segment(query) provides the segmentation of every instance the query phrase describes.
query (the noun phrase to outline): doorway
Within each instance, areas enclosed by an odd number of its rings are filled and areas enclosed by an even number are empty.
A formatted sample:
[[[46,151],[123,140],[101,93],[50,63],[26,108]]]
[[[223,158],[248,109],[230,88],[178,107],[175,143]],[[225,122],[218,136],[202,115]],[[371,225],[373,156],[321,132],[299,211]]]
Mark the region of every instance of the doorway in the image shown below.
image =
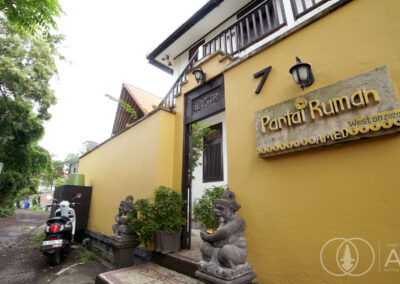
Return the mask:
[[[224,185],[228,184],[227,169],[225,107],[224,84],[224,78],[222,75],[185,95],[184,137],[182,187],[182,196],[186,201],[186,206],[184,213],[187,223],[182,235],[182,249],[190,249],[195,250],[194,255],[200,255],[199,247],[200,245],[199,229],[199,225],[193,221],[192,214],[193,205],[196,200],[201,197],[205,189],[214,186]],[[191,132],[191,124],[200,122],[202,126],[208,126],[214,131],[203,139],[207,145],[200,155],[198,166],[193,167],[193,136]]]

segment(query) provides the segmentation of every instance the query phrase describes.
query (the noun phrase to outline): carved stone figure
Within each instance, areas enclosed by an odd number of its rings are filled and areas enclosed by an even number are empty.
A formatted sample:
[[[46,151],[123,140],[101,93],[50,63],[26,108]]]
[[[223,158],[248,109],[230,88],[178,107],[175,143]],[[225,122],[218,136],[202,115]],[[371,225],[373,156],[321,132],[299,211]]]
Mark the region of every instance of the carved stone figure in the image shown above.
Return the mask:
[[[130,195],[128,195],[125,200],[122,200],[119,207],[119,211],[117,215],[115,215],[115,220],[117,223],[112,226],[114,233],[111,237],[113,239],[117,241],[130,241],[135,239],[135,235],[134,233],[130,228],[128,224],[128,213],[130,213],[134,211],[133,204],[133,197]]]
[[[234,193],[231,191],[225,191],[220,199],[217,199],[214,204],[214,213],[219,222],[219,226],[217,230],[211,234],[201,231],[200,236],[203,241],[201,248],[203,259],[199,263],[196,273],[197,277],[205,279],[214,283],[248,283],[257,276],[252,270],[252,265],[246,262],[247,254],[245,235],[245,222],[243,218],[234,214],[241,206],[236,202]]]

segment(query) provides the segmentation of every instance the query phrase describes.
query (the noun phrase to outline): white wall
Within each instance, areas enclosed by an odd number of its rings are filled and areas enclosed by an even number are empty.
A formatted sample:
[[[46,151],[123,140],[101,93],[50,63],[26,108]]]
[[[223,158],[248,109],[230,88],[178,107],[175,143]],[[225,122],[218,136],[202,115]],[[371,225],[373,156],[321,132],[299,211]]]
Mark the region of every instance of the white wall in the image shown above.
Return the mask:
[[[189,60],[189,50],[187,50],[174,60],[174,63],[173,70],[174,68],[173,77],[175,80],[183,71],[187,64]],[[204,38],[205,42],[209,41],[211,39],[227,28],[236,21],[236,15],[235,15],[229,19],[223,24],[208,35]],[[202,38],[199,38],[198,41],[199,42]],[[195,45],[195,42],[191,43]]]
[[[192,205],[196,199],[201,197],[203,193],[205,188],[210,188],[213,186],[220,186],[228,184],[227,167],[227,155],[226,134],[226,130],[225,111],[216,115],[200,121],[203,124],[209,126],[222,122],[222,129],[223,161],[223,165],[224,177],[223,181],[217,182],[211,182],[203,183],[203,170],[202,165],[195,168],[193,173],[194,179],[192,182]],[[200,160],[202,163],[203,158],[201,154]]]

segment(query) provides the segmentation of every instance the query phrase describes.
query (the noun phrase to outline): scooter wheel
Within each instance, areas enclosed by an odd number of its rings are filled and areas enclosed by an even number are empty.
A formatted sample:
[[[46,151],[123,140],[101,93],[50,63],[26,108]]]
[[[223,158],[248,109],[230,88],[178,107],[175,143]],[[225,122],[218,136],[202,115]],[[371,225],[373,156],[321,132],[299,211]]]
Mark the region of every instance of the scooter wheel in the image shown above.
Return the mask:
[[[48,263],[53,266],[59,265],[61,261],[61,252],[58,248],[55,253],[48,256]]]

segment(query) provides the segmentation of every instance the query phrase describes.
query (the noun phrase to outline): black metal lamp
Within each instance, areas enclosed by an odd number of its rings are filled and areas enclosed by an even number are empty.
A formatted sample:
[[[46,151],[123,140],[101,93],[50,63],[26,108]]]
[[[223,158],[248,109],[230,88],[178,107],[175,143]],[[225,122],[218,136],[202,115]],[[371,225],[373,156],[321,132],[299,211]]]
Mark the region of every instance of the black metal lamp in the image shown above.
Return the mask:
[[[203,71],[201,67],[198,67],[197,69],[192,72],[192,73],[195,78],[197,82],[197,83],[201,83],[205,82],[206,78],[206,74]]]
[[[314,81],[314,79],[310,64],[301,62],[301,61],[297,56],[296,59],[297,63],[293,66],[291,67],[289,71],[293,76],[295,83],[300,85],[303,90],[304,90],[304,88],[311,85]]]

